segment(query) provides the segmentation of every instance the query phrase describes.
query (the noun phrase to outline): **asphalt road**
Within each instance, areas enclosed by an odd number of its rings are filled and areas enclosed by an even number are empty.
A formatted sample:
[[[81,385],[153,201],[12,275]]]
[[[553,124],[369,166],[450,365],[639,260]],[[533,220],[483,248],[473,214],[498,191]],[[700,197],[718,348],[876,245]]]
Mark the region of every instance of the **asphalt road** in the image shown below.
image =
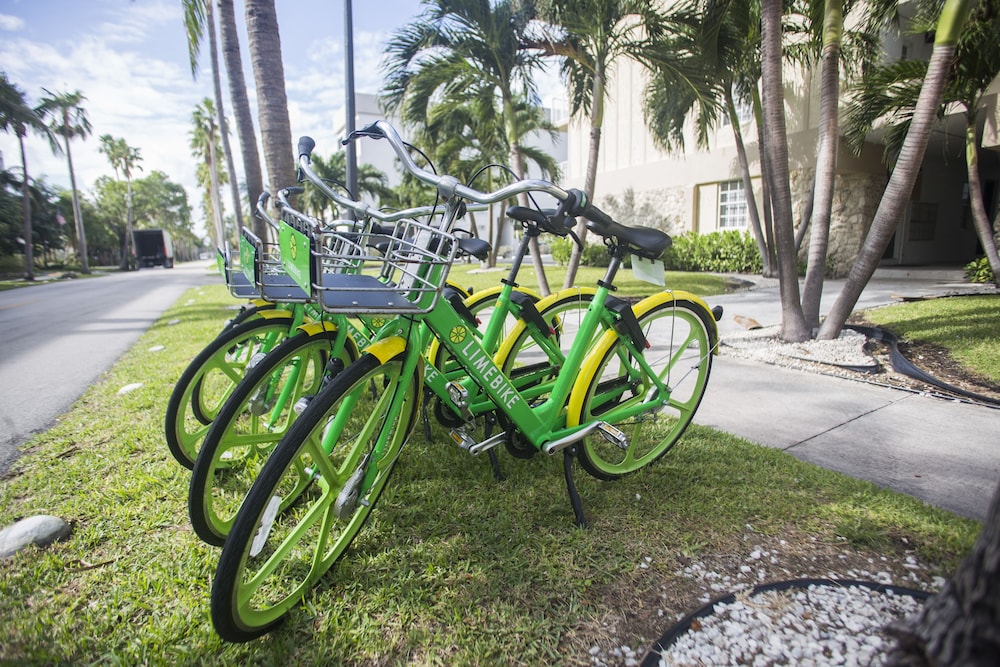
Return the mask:
[[[18,457],[18,448],[35,434],[47,430],[99,376],[111,366],[187,288],[221,280],[210,262],[179,263],[174,269],[151,268],[129,273],[114,273],[106,276],[44,284],[0,292],[0,474]]]

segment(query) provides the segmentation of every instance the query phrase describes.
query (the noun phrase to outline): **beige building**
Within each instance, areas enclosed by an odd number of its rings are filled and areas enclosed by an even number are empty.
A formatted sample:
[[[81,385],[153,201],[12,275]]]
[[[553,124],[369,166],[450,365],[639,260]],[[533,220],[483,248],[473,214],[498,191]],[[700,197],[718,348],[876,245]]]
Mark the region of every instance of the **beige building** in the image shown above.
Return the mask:
[[[690,230],[706,233],[722,229],[748,229],[749,222],[733,132],[728,123],[712,132],[709,150],[697,150],[693,132],[687,128],[684,154],[668,154],[656,148],[644,121],[642,101],[646,78],[641,65],[623,60],[611,75],[596,182],[595,202],[633,190],[636,208],[647,202],[663,213],[661,223],[674,233]],[[882,263],[890,265],[964,264],[981,253],[969,212],[962,117],[951,115],[934,132],[910,204]],[[830,262],[837,274],[845,274],[855,257],[878,204],[888,176],[877,137],[873,137],[858,157],[842,141],[838,152],[831,232]],[[812,186],[819,124],[818,69],[804,76],[786,76],[785,91],[793,208],[798,226]],[[1000,178],[1000,113],[996,104],[1000,78],[993,85],[981,136],[980,165],[986,208],[993,220],[997,211],[997,182]],[[571,186],[582,187],[587,164],[589,133],[586,118],[569,122],[566,179]],[[886,58],[928,58],[932,47],[921,36],[886,43]],[[742,128],[759,207],[760,167],[756,125],[749,112]]]

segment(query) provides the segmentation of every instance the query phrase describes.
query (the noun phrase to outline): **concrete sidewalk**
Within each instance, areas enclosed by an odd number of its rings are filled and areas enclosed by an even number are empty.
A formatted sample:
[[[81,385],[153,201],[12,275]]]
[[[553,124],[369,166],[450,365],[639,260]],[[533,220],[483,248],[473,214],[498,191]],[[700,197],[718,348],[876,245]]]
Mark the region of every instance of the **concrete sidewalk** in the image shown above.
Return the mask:
[[[960,515],[984,521],[988,504],[1000,477],[1000,410],[816,373],[728,357],[723,353],[716,358],[706,394],[696,415],[695,422],[787,451],[800,459],[899,491]],[[737,315],[752,318],[764,326],[781,324],[780,301],[776,284],[707,299],[710,306],[723,305],[726,311],[719,327],[722,337],[745,329],[732,319]],[[894,302],[893,295],[932,295],[967,291],[974,288],[944,279],[874,279],[859,301],[858,309]],[[825,308],[832,304],[842,282],[829,280],[822,299]]]

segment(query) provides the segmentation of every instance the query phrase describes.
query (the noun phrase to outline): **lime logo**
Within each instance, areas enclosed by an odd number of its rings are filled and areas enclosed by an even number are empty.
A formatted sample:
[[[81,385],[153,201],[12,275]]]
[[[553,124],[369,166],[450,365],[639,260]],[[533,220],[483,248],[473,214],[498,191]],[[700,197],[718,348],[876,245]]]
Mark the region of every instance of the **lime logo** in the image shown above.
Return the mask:
[[[290,255],[293,262],[297,257],[297,244],[293,237],[290,244]]]
[[[456,326],[451,329],[449,336],[450,342],[457,344],[462,342],[465,340],[467,333],[467,329],[462,326]]]

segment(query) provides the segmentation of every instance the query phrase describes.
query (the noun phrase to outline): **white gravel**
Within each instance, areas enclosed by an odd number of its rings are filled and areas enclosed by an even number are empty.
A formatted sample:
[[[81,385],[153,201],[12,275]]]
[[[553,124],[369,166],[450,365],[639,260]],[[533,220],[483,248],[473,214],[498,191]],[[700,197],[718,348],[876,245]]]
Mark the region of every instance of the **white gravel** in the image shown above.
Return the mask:
[[[918,612],[921,602],[909,595],[876,591],[864,586],[841,586],[824,584],[778,591],[765,591],[752,596],[740,595],[731,603],[717,603],[709,615],[692,622],[692,626],[661,654],[659,664],[664,667],[697,667],[721,665],[751,665],[763,667],[792,664],[805,666],[814,665],[874,666],[883,664],[884,652],[893,642],[882,630],[888,622]]]
[[[755,360],[774,364],[795,366],[795,362],[807,362],[838,366],[860,367],[874,369],[878,364],[864,349],[867,340],[865,336],[855,331],[845,329],[836,340],[810,340],[798,343],[787,343],[779,339],[780,327],[774,326],[741,332],[730,333],[723,336],[721,350],[724,355]]]

